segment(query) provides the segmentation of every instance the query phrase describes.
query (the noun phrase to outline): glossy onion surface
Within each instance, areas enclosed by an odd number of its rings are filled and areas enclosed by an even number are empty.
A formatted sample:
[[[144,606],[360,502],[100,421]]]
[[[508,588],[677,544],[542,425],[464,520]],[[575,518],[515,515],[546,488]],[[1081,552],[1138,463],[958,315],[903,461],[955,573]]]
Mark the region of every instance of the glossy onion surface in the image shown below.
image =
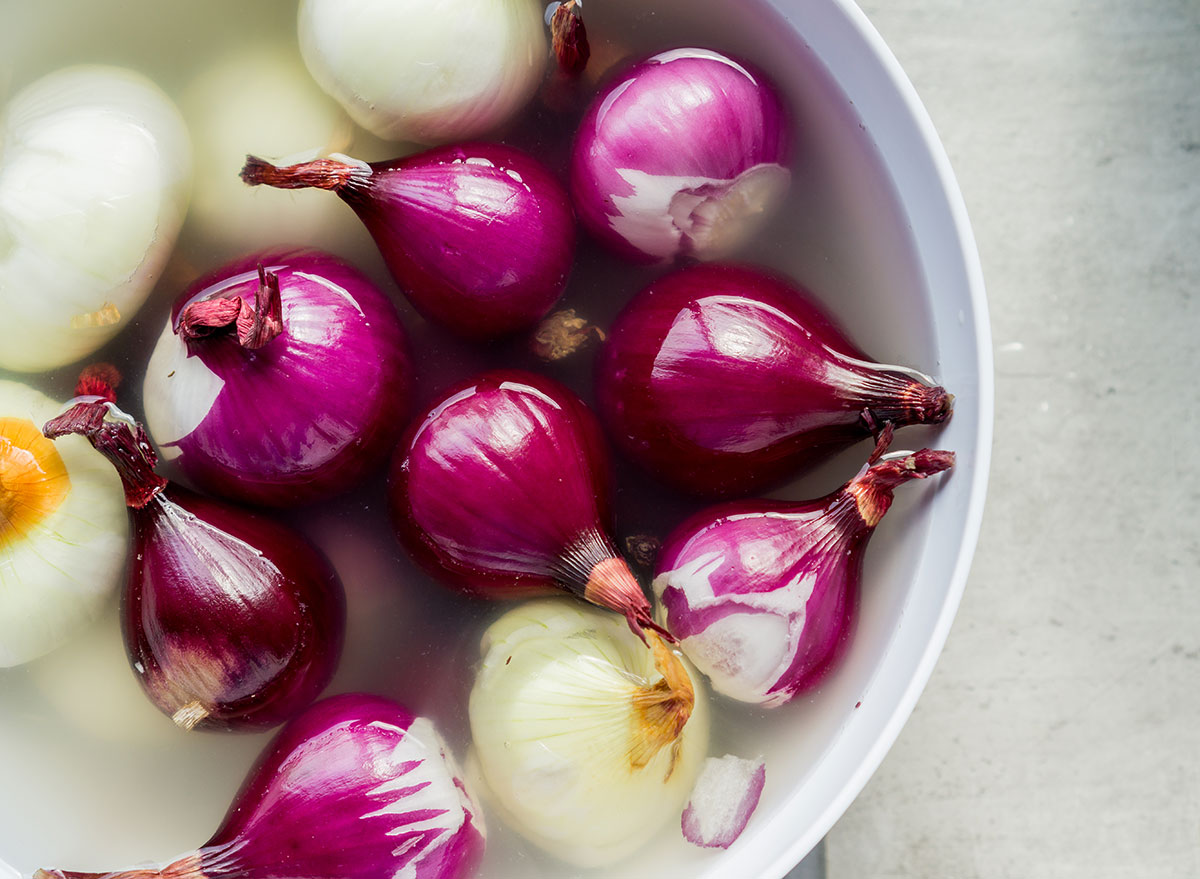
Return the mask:
[[[510,597],[563,588],[642,623],[650,622],[647,600],[607,534],[609,478],[608,456],[595,417],[571,391],[551,379],[516,370],[498,370],[482,375],[449,390],[415,426],[397,451],[390,492],[392,512],[400,538],[418,559],[448,582],[473,593],[493,597]]]
[[[615,252],[636,262],[653,263],[684,257],[711,259],[730,255],[762,227],[780,203],[789,183],[790,121],[780,98],[766,76],[749,65],[707,49],[685,48],[657,54],[618,77],[594,99],[581,124],[573,150],[570,175],[572,197],[584,228]]]
[[[843,653],[852,635],[859,596],[863,554],[874,529],[892,502],[894,487],[911,479],[924,478],[952,467],[954,456],[951,452],[923,450],[901,458],[873,464],[832,495],[806,502],[735,501],[704,510],[679,526],[665,542],[657,564],[654,586],[666,625],[676,636],[686,656],[711,679],[714,690],[741,701],[777,706],[819,685]]]
[[[233,802],[220,828],[204,846],[161,869],[138,869],[101,874],[56,870],[40,870],[34,879],[280,879],[463,879],[473,874],[484,852],[484,827],[449,750],[431,722],[386,699],[362,694],[346,694],[319,702],[286,726],[259,758]]]
[[[563,291],[572,263],[576,239],[574,215],[565,190],[545,167],[524,152],[500,144],[472,143],[438,148],[408,157],[370,165],[326,159],[281,169],[251,158],[242,174],[245,181],[287,188],[319,187],[334,190],[354,209],[373,237],[395,279],[421,313],[460,336],[490,339],[534,324],[547,313]]]
[[[165,458],[174,461],[196,486],[234,500],[276,506],[316,501],[347,490],[383,461],[403,430],[412,388],[412,369],[404,331],[393,305],[365,275],[341,260],[321,252],[261,253],[228,264],[194,283],[178,298],[149,362],[144,387],[147,426]],[[277,279],[282,312],[279,333],[257,348],[245,346],[233,326],[189,329],[182,318],[201,305],[219,300],[238,301],[253,309],[261,283],[259,267]]]
[[[616,320],[597,366],[598,401],[604,423],[621,449],[661,479],[684,491],[705,495],[727,495],[769,486],[827,454],[867,437],[890,421],[896,426],[944,421],[950,414],[952,399],[944,389],[927,385],[906,368],[875,363],[856,349],[804,290],[752,267],[705,265],[679,270],[660,279],[638,294]]]

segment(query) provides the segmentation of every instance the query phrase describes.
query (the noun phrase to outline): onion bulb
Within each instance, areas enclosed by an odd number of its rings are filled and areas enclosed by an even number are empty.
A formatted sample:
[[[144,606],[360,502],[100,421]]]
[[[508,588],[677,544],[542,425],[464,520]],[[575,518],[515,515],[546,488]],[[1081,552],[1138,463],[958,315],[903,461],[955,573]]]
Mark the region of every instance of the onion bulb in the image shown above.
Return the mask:
[[[262,729],[286,720],[311,703],[331,679],[341,652],[345,622],[345,597],[337,575],[322,554],[295,530],[172,485],[154,472],[156,458],[144,430],[132,418],[101,397],[79,397],[67,411],[44,426],[46,436],[57,438],[77,434],[87,438],[119,473],[133,530],[134,555],[120,609],[126,650],[139,683],[152,702],[181,728]]]
[[[321,500],[350,489],[388,455],[402,431],[410,399],[412,371],[404,329],[390,300],[364,274],[341,260],[316,250],[285,253],[262,253],[222,266],[192,284],[178,297],[148,364],[143,392],[149,431],[161,450],[199,488],[224,497],[261,505],[284,506]]]
[[[472,875],[484,851],[485,828],[449,751],[433,724],[388,699],[362,694],[344,694],[317,703],[287,725],[261,755],[237,794],[222,824],[205,845],[159,870],[142,868],[98,874],[56,869],[36,871],[34,879],[382,879],[464,879]]]
[[[57,445],[43,436],[40,425],[60,412],[63,406],[24,384],[0,380],[0,668],[24,663],[65,643],[96,617],[119,583],[126,559],[128,527],[123,511],[124,499],[120,481],[104,459],[81,438],[70,438]]]
[[[705,260],[729,256],[750,239],[776,211],[789,184],[790,121],[780,98],[767,76],[745,63],[707,49],[685,48],[657,54],[618,77],[594,99],[577,133],[571,163],[571,192],[582,225],[610,249],[638,263],[666,262],[682,256]]]
[[[470,696],[469,710],[474,762],[498,813],[512,828],[558,858],[583,866],[604,866],[630,855],[679,816],[707,754],[709,730],[707,696],[693,684],[694,672],[653,633],[649,649],[612,615],[564,600],[548,599],[523,604],[490,625],[482,640],[482,664]]]
[[[183,121],[172,103],[157,87],[136,72],[110,67],[85,66],[62,69],[32,84],[10,101],[0,131],[0,308],[0,367],[25,372],[48,370],[83,358],[104,344],[132,319],[159,277],[171,251],[186,209],[191,170],[190,147]]]
[[[699,512],[678,527],[665,542],[656,567],[654,589],[662,604],[662,617],[693,664],[709,677],[715,690],[734,699],[773,708],[817,687],[833,669],[851,640],[857,613],[863,555],[874,530],[892,503],[894,488],[911,480],[928,478],[953,466],[954,453],[925,449],[880,460],[893,434],[888,426],[863,470],[837,491],[817,500],[798,502],[747,500],[718,505]]]
[[[476,137],[497,128],[525,105],[540,84],[548,58],[548,45],[537,0],[302,0],[299,11],[299,39],[304,60],[319,85],[339,101],[355,121],[382,139],[432,144]]]

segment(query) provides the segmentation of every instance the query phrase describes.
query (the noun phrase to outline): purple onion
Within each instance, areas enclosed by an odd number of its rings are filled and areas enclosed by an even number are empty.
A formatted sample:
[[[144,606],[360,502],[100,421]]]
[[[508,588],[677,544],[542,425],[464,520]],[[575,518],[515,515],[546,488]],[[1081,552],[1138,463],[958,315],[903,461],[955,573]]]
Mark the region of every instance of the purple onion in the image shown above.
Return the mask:
[[[33,879],[379,879],[386,876],[413,879],[462,879],[473,874],[484,851],[485,828],[449,750],[431,722],[386,699],[362,694],[345,694],[319,702],[286,726],[258,759],[233,802],[220,828],[205,845],[162,868],[90,873],[54,869],[38,871]]]
[[[679,270],[660,279],[638,294],[618,317],[599,359],[597,374],[598,401],[603,421],[622,450],[663,480],[684,491],[704,495],[744,493],[776,483],[826,454],[873,435],[888,421],[896,426],[941,422],[950,416],[953,397],[911,369],[872,362],[838,330],[806,291],[751,267],[707,265]]]
[[[888,427],[866,467],[838,491],[817,500],[802,502],[750,500],[721,504],[699,512],[676,529],[664,544],[656,569],[654,590],[662,605],[663,620],[693,664],[710,678],[715,690],[737,700],[775,707],[817,686],[832,669],[851,639],[859,596],[863,553],[874,529],[891,504],[895,487],[909,480],[929,477],[953,466],[953,452],[924,450],[876,463],[892,436]]]
[[[572,391],[548,378],[517,370],[496,370],[449,389],[400,444],[393,467],[390,502],[399,537],[417,559],[449,584],[485,598],[511,598],[563,589],[625,615],[636,631],[653,626],[646,597],[602,524],[608,521],[609,466],[606,448],[594,416]]]
[[[228,498],[263,505],[284,506],[324,499],[350,488],[380,464],[399,438],[411,399],[412,371],[404,330],[392,304],[364,274],[330,254],[307,252],[257,254],[228,264],[194,283],[180,296],[151,357],[143,386],[147,425],[158,447],[200,488]]]
[[[467,338],[491,338],[531,326],[550,311],[564,289],[572,263],[575,244],[574,216],[566,193],[547,169],[523,152],[497,143],[473,143],[436,148],[413,156],[374,164],[329,158],[281,168],[249,156],[241,177],[250,185],[264,184],[286,189],[315,188],[333,190],[356,212],[374,239],[396,281],[422,315]]]
[[[122,599],[121,617],[126,648],[135,676],[152,702],[182,728],[251,729],[270,727],[291,717],[312,702],[331,679],[343,646],[346,599],[339,578],[322,554],[295,531],[223,503],[206,499],[171,484],[153,472],[157,459],[142,427],[101,397],[85,397],[43,428],[47,437],[82,434],[114,465],[122,479],[133,533],[130,572]]]
[[[790,120],[778,94],[766,76],[749,65],[707,49],[683,48],[658,54],[632,68],[596,97],[585,116],[576,139],[571,166],[571,191],[579,218],[587,230],[615,252],[637,262],[652,263],[687,256],[705,260],[730,255],[760,229],[780,203],[789,183]]]

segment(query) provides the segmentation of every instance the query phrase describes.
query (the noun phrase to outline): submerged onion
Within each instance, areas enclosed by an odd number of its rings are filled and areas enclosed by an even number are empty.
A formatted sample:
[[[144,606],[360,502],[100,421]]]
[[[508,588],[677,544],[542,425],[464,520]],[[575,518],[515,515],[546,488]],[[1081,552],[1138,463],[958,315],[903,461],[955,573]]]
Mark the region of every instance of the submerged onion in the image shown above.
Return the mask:
[[[785,280],[745,266],[706,265],[679,270],[660,279],[637,295],[615,322],[597,366],[598,401],[605,424],[622,450],[664,481],[691,493],[722,495],[767,487],[825,455],[872,435],[889,422],[897,426],[942,422],[951,415],[952,396],[912,369],[873,362],[845,337],[809,294]]]
[[[315,81],[344,106],[353,120],[382,139],[432,144],[480,136],[502,125],[529,101],[541,80],[548,59],[547,43],[538,0],[301,0],[299,11],[299,41],[304,60]]]
[[[81,434],[110,461],[121,477],[133,533],[132,563],[122,601],[122,627],[130,663],[147,697],[180,727],[242,729],[270,727],[290,717],[309,704],[329,682],[341,653],[345,623],[345,598],[340,581],[324,556],[298,533],[279,524],[171,485],[153,471],[157,459],[143,430],[131,418],[101,397],[80,397],[72,407],[43,427],[48,438]]]
[[[128,530],[120,481],[100,455],[78,437],[55,444],[43,436],[39,426],[62,410],[62,406],[27,385],[0,380],[0,668],[21,664],[64,644],[96,617],[119,583],[126,559]]]
[[[765,74],[745,63],[706,49],[682,48],[655,55],[614,80],[593,101],[578,131],[571,162],[571,192],[582,224],[609,248],[631,260],[650,263],[689,257],[705,260],[730,255],[751,238],[778,207],[789,183],[790,121],[780,98]]]
[[[447,391],[414,426],[397,451],[390,490],[391,509],[400,538],[419,561],[450,584],[484,597],[505,598],[563,589],[625,615],[633,627],[653,626],[646,597],[607,532],[609,476],[607,454],[595,417],[569,389],[550,379],[518,370],[496,370],[467,381]]]
[[[413,156],[368,165],[345,157],[328,158],[280,168],[250,156],[241,174],[248,184],[294,189],[314,187],[334,191],[357,213],[377,244],[394,278],[421,313],[463,337],[490,338],[532,325],[546,314],[563,292],[572,263],[575,244],[574,216],[566,193],[547,169],[524,152],[499,144],[475,143],[436,148]]]
[[[170,100],[153,83],[133,71],[103,66],[81,66],[59,70],[37,81],[11,99],[0,127],[0,334],[0,368],[29,372],[51,369],[90,355],[129,323],[162,273],[186,211],[191,171],[190,146],[184,122]]]
[[[706,695],[693,685],[693,672],[653,633],[649,650],[613,616],[562,599],[529,602],[505,614],[487,629],[482,644],[483,661],[470,698],[472,756],[496,810],[513,829],[561,859],[587,867],[614,863],[637,850],[678,816],[706,757],[709,721]]]
[[[483,853],[485,829],[448,748],[431,722],[386,699],[362,694],[345,694],[319,702],[286,726],[257,760],[219,828],[205,845],[160,869],[141,868],[99,874],[56,869],[38,871],[33,879],[353,879],[404,877],[411,879],[464,879],[472,874]]]
[[[953,466],[953,452],[924,450],[877,461],[892,436],[887,428],[867,465],[838,491],[817,500],[798,502],[751,500],[731,502],[703,510],[679,526],[665,542],[657,564],[654,585],[666,626],[675,634],[686,656],[710,679],[715,690],[740,701],[777,706],[817,686],[833,668],[851,640],[859,596],[863,554],[876,526],[892,504],[894,488],[907,481],[926,478]]]
[[[401,434],[411,395],[412,371],[405,334],[395,310],[382,292],[361,272],[331,255],[311,251],[259,254],[227,264],[191,285],[177,300],[149,362],[143,387],[148,428],[160,451],[200,488],[237,500],[276,506],[315,501],[347,490],[382,462]]]

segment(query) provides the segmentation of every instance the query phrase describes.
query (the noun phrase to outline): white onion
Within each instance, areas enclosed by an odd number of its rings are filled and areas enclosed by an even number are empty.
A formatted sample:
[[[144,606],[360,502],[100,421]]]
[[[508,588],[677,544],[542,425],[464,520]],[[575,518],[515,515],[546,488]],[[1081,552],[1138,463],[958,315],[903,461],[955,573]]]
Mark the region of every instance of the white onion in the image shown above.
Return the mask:
[[[26,385],[0,380],[0,668],[20,664],[58,647],[83,629],[113,593],[125,566],[128,527],[122,483],[112,467],[79,436],[55,444],[41,436],[42,424],[61,413],[63,406]]]
[[[300,45],[307,66],[318,83],[341,103],[356,122],[382,138],[431,144],[477,137],[497,127],[523,107],[540,84],[549,55],[541,8],[535,0],[302,0],[299,12]]]
[[[0,138],[0,367],[29,372],[51,369],[77,360],[96,350],[126,325],[146,298],[168,258],[185,211],[191,171],[190,147],[183,121],[169,98],[140,74],[114,67],[82,66],[57,71],[30,85],[8,104]]]

